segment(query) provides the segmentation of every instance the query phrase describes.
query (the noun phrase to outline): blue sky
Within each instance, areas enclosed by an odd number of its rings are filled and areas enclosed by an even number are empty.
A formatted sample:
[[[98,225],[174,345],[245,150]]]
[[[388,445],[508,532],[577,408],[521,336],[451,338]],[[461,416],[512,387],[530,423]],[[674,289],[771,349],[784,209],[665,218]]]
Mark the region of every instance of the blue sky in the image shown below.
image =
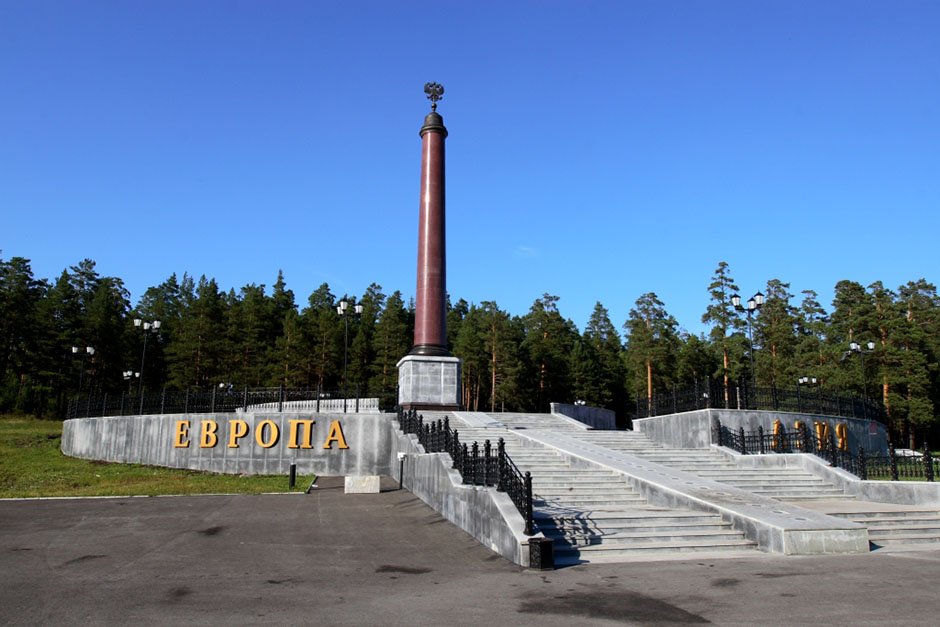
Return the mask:
[[[84,257],[95,259],[102,274],[123,277],[133,300],[174,272],[215,277],[223,288],[273,282],[280,268],[301,304],[320,283],[328,282],[335,293],[361,294],[372,281],[410,297],[414,294],[421,120],[429,108],[421,89],[426,81],[441,81],[447,90],[439,108],[450,131],[447,146],[448,289],[454,298],[492,301],[519,316],[544,292],[558,295],[560,312],[582,327],[599,299],[619,328],[639,295],[654,290],[685,329],[700,332],[709,279],[720,260],[728,261],[746,299],[773,277],[790,283],[792,293],[815,288],[828,308],[835,282],[844,279],[895,286],[922,277],[936,284],[940,267],[940,3],[927,1],[435,2],[166,1],[63,2],[3,0],[0,9],[0,255],[29,257],[36,276],[52,278]]]

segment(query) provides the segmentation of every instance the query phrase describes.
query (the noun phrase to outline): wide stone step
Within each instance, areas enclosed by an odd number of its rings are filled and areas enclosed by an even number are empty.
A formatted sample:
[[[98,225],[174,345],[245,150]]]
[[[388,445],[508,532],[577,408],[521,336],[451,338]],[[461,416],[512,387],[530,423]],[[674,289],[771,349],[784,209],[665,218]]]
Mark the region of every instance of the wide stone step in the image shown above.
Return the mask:
[[[883,521],[887,523],[927,521],[940,521],[940,512],[933,510],[903,510],[899,511],[850,512],[844,512],[832,513],[831,515],[850,519],[865,524],[878,521]]]
[[[542,485],[537,488],[533,485],[533,490],[537,495],[544,496],[553,496],[565,494],[574,494],[579,496],[598,495],[604,495],[612,497],[618,496],[624,494],[632,495],[637,494],[626,485],[618,486],[583,486],[577,487],[560,485],[558,486],[548,486]]]
[[[699,542],[651,542],[639,544],[610,546],[604,543],[577,548],[561,547],[555,551],[556,559],[556,564],[572,563],[574,561],[588,561],[592,559],[603,559],[632,556],[681,553],[738,551],[756,549],[756,543],[746,540],[712,540]]]
[[[630,533],[645,529],[659,533],[672,532],[698,532],[702,533],[723,532],[728,530],[728,525],[719,519],[697,522],[678,520],[671,523],[658,521],[651,525],[638,524],[634,521],[625,521],[620,524],[606,523],[602,526],[593,526],[590,521],[581,521],[581,524],[559,523],[549,520],[541,519],[536,522],[540,530],[547,535],[558,536],[585,537],[604,537],[626,533]]]
[[[914,533],[909,533],[901,535],[890,535],[890,536],[869,532],[869,541],[875,544],[882,545],[907,544],[917,544],[936,543],[940,542],[940,535],[932,534],[928,533],[924,534]]]
[[[880,537],[890,537],[910,534],[927,535],[940,537],[940,524],[930,525],[913,524],[894,526],[875,526],[870,523],[865,523],[869,530],[869,537],[877,536]]]
[[[580,489],[591,487],[607,487],[608,489],[619,488],[628,488],[628,484],[622,479],[616,477],[592,478],[568,478],[562,477],[552,478],[548,478],[536,475],[533,479],[533,487],[551,487]]]
[[[855,496],[851,495],[847,495],[841,492],[829,494],[827,493],[820,493],[796,495],[778,495],[774,497],[778,500],[791,501],[833,500],[855,500]]]
[[[704,524],[714,522],[721,519],[712,514],[680,510],[667,510],[649,507],[650,508],[637,508],[615,511],[563,512],[546,510],[538,512],[534,515],[535,521],[549,521],[556,525],[582,525],[588,523],[604,527],[625,524],[635,526],[653,526],[663,524],[676,524],[680,523],[697,524]]]
[[[657,529],[650,531],[627,532],[604,535],[545,535],[553,538],[556,550],[572,547],[582,548],[592,546],[603,545],[608,548],[626,545],[637,545],[651,543],[692,543],[697,544],[715,541],[720,542],[726,540],[743,540],[743,536],[738,532],[726,529],[722,530],[699,531],[691,530],[664,531]]]
[[[647,502],[640,496],[631,496],[620,495],[615,497],[601,496],[580,496],[572,494],[567,495],[549,495],[544,498],[537,498],[534,494],[533,499],[535,506],[543,505],[551,507],[609,509],[621,505],[629,505]]]

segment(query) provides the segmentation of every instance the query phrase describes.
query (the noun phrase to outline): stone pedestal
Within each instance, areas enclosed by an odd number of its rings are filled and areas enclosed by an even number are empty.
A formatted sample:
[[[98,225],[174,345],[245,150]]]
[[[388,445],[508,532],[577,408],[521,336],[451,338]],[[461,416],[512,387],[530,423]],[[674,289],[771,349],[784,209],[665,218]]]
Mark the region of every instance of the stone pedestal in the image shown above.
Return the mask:
[[[398,361],[399,377],[399,405],[406,409],[431,410],[456,410],[460,408],[461,390],[461,360],[455,357],[416,355],[409,355]]]

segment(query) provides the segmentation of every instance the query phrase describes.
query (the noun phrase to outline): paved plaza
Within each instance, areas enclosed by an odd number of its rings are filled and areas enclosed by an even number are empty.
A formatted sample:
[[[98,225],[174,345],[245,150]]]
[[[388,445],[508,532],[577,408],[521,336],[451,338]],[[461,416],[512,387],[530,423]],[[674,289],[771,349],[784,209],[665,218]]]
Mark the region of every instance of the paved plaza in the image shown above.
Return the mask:
[[[761,554],[740,558],[690,554],[687,558],[644,562],[579,565],[548,572],[526,571],[493,554],[387,478],[379,495],[345,495],[341,478],[323,478],[312,495],[216,496],[0,501],[0,624],[123,624],[516,625],[715,623],[721,625],[766,624],[935,624],[940,608],[935,583],[940,575],[940,548],[885,550],[866,555],[830,557],[789,557]]]

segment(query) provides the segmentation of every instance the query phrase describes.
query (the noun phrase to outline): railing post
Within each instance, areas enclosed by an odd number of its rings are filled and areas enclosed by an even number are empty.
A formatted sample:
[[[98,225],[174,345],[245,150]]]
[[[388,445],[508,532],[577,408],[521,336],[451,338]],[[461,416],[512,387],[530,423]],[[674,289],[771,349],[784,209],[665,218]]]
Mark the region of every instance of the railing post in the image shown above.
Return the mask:
[[[161,407],[160,414],[163,415],[165,414],[165,404],[166,390],[166,386],[165,384],[162,388],[161,393]]]
[[[899,477],[897,459],[895,448],[893,443],[889,443],[889,455],[891,470],[892,481],[899,481]]]
[[[505,443],[503,438],[499,438],[497,446],[497,491],[505,491],[506,458],[505,447]]]
[[[119,416],[123,416],[124,414],[125,394],[122,390],[121,397],[120,412]]]
[[[867,460],[865,456],[865,452],[863,447],[859,447],[858,454],[858,472],[860,480],[867,480],[868,477],[867,472]]]
[[[673,414],[678,413],[677,400],[677,387],[674,383],[673,387],[672,396],[673,403],[672,404]]]
[[[925,473],[925,477],[928,482],[932,482],[935,480],[932,457],[931,453],[926,442],[925,441],[924,446],[923,460]]]
[[[216,397],[216,393],[217,387],[213,385],[212,388],[210,404],[210,413],[214,413],[215,411]]]
[[[491,443],[488,438],[484,443],[483,470],[482,485],[486,486],[490,485],[490,479],[491,481],[490,472],[491,448]]]
[[[716,423],[717,436],[716,438],[718,446],[724,446],[723,439],[722,426],[720,420],[716,420],[715,425]]]
[[[759,448],[759,452],[761,455],[765,454],[764,439],[764,435],[762,426],[758,425]]]
[[[471,485],[478,485],[477,476],[478,478],[478,471],[477,473],[479,458],[479,445],[477,441],[474,441],[471,449],[471,468],[469,473],[471,477]]]
[[[747,448],[744,429],[743,426],[739,428],[740,447],[739,452],[743,454],[747,454]]]
[[[278,411],[279,413],[283,412],[284,394],[284,388],[283,384],[280,384],[278,390],[279,397],[278,398]]]
[[[525,492],[525,527],[524,531],[525,535],[534,535],[533,522],[533,509],[532,486],[532,480],[530,472],[526,471],[524,478]]]
[[[190,413],[188,412],[189,402],[189,387],[187,386],[185,390],[184,405],[184,413]]]
[[[242,404],[244,413],[245,412],[247,412],[248,402],[248,387],[249,386],[245,385],[243,391],[243,404]]]

